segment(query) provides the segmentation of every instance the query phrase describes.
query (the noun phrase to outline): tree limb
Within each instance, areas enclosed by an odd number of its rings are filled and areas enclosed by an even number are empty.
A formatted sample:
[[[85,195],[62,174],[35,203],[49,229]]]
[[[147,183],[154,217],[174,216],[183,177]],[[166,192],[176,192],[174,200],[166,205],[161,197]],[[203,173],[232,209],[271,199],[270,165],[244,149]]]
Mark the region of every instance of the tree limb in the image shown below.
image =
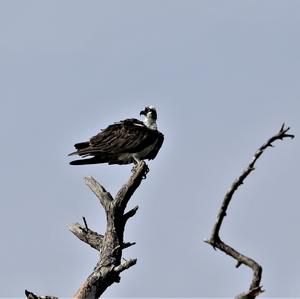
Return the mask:
[[[58,299],[58,297],[52,296],[38,296],[33,293],[26,290],[25,289],[25,294],[28,299]]]
[[[118,273],[120,273],[125,270],[136,264],[137,260],[138,259],[131,259],[127,261],[114,268],[114,271]]]
[[[96,250],[100,251],[101,246],[102,242],[104,236],[97,233],[88,228],[88,230],[86,227],[82,227],[79,223],[75,223],[77,224],[72,224],[69,226],[69,230],[77,237],[82,241],[86,243]]]
[[[134,172],[127,183],[127,184],[123,185],[115,197],[116,205],[120,207],[120,209],[124,210],[129,200],[135,191],[139,186],[141,182],[146,176],[146,175],[149,171],[149,169],[146,163],[141,163],[140,161],[133,169]]]
[[[101,235],[93,231],[88,228],[85,221],[85,228],[78,223],[69,226],[70,231],[81,240],[100,252],[100,258],[93,271],[77,291],[73,298],[80,299],[86,298],[93,299],[99,298],[102,293],[112,284],[120,282],[120,273],[136,264],[137,259],[130,259],[122,263],[122,253],[123,249],[128,248],[136,243],[124,242],[123,238],[126,221],[136,213],[138,207],[136,207],[124,214],[127,203],[144,178],[149,170],[145,162],[141,160],[133,169],[133,173],[126,184],[124,184],[114,199],[93,177],[86,177],[85,181],[88,186],[99,199],[106,213],[107,225],[105,235]],[[28,299],[57,299],[51,296],[45,297],[37,296],[30,292],[24,291]]]
[[[125,224],[129,218],[133,217],[136,213],[138,209],[138,206],[135,207],[127,212],[123,215],[123,220]]]
[[[287,134],[290,128],[289,127],[285,128],[283,124],[279,131],[273,136],[256,151],[252,160],[251,161],[239,177],[235,180],[226,194],[224,198],[222,203],[214,225],[212,231],[210,238],[207,240],[205,242],[213,246],[214,249],[217,248],[224,252],[232,257],[237,260],[237,267],[243,264],[249,267],[253,270],[253,276],[249,291],[243,293],[237,296],[236,295],[236,299],[250,299],[254,298],[264,291],[260,285],[262,271],[262,267],[256,262],[252,259],[240,253],[225,243],[220,239],[219,232],[228,208],[230,202],[236,190],[242,185],[244,181],[247,177],[255,168],[255,164],[258,159],[263,153],[265,149],[269,147],[273,147],[273,143],[277,140],[282,140],[285,138],[294,138],[295,135]]]
[[[89,177],[85,177],[85,182],[86,184],[93,192],[98,198],[100,201],[100,202],[104,208],[105,209],[107,209],[109,205],[113,200],[113,198],[110,193],[106,191],[104,187],[99,184],[93,177],[87,176]]]

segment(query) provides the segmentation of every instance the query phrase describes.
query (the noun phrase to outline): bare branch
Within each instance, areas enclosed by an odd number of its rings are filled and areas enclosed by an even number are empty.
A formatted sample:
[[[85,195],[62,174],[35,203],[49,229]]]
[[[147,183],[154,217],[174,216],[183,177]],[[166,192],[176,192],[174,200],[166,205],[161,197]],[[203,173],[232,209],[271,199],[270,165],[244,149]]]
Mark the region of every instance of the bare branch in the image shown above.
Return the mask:
[[[25,294],[28,299],[58,299],[58,297],[52,296],[38,296],[33,293],[29,291],[25,290]]]
[[[120,273],[125,270],[136,264],[137,260],[138,259],[132,259],[125,261],[125,262],[118,266],[114,268],[114,271],[118,273]]]
[[[124,243],[123,239],[124,229],[126,223],[126,219],[133,216],[137,212],[137,207],[131,210],[124,215],[124,211],[127,203],[134,192],[137,189],[148,170],[146,163],[142,161],[137,164],[132,175],[126,184],[122,186],[115,199],[99,184],[92,178],[88,177],[86,181],[88,185],[100,200],[106,212],[107,224],[106,232],[102,240],[100,248],[100,259],[93,271],[73,297],[77,299],[86,298],[98,298],[112,283],[120,281],[120,273],[134,265],[136,263],[136,259],[131,259],[121,264],[122,256],[122,250],[136,243]]]
[[[123,249],[125,249],[132,246],[136,245],[136,242],[125,242],[127,243],[123,243],[122,248]]]
[[[77,237],[82,241],[86,243],[96,250],[100,251],[102,242],[104,236],[84,227],[83,227],[78,223],[77,223],[69,226],[69,230]]]
[[[138,206],[124,214],[127,203],[149,170],[145,162],[141,161],[133,168],[133,173],[126,184],[124,184],[115,199],[96,180],[91,177],[85,177],[85,182],[99,199],[106,213],[107,224],[106,231],[104,236],[97,233],[88,228],[87,224],[84,217],[84,227],[77,223],[69,226],[70,231],[81,240],[100,252],[100,258],[93,271],[77,291],[73,298],[80,299],[97,299],[111,284],[120,282],[120,273],[136,264],[137,259],[131,259],[122,263],[122,250],[131,246],[136,243],[126,242],[123,241],[126,221],[136,213]],[[25,292],[28,299],[57,299],[57,297],[48,296],[44,297],[37,296],[33,293],[26,291]]]
[[[259,295],[264,292],[264,291],[261,286],[260,286],[249,290],[249,291],[244,292],[236,296],[234,299],[250,299],[255,298]]]
[[[255,164],[257,160],[262,154],[267,147],[274,146],[271,144],[277,140],[281,140],[288,137],[290,138],[294,138],[294,135],[286,134],[286,132],[291,128],[284,129],[284,123],[278,133],[273,136],[255,152],[254,156],[252,160],[242,173],[233,183],[228,191],[225,196],[214,227],[211,235],[213,239],[217,239],[221,225],[223,220],[226,215],[226,211],[231,200],[233,195],[238,188],[238,187],[242,185],[247,176],[255,169]]]
[[[84,178],[85,180],[86,185],[91,189],[96,196],[97,196],[105,210],[108,209],[109,205],[113,200],[113,198],[110,193],[106,191],[104,187],[97,182],[93,177],[89,176],[88,176]]]
[[[145,177],[149,170],[147,164],[143,161],[142,161],[137,164],[136,165],[133,170],[134,171],[128,182],[120,189],[115,198],[116,202],[116,206],[120,207],[123,210],[125,210],[127,204],[130,198],[135,191],[139,186],[141,182]]]
[[[207,243],[211,245],[215,248],[217,248],[224,252],[232,257],[237,260],[237,264],[236,267],[238,267],[242,264],[244,264],[252,269],[254,274],[252,282],[250,288],[250,290],[259,286],[261,278],[262,271],[262,267],[256,262],[252,259],[242,254],[230,246],[226,244],[220,239],[214,242],[211,240],[204,241]]]
[[[118,250],[121,249],[122,249],[122,250],[132,246],[136,244],[135,242],[128,242],[124,243],[115,247],[112,252],[113,253]]]
[[[211,233],[210,239],[205,241],[207,243],[211,245],[214,249],[217,248],[224,252],[232,257],[238,261],[236,267],[239,267],[242,263],[249,267],[253,270],[253,276],[249,291],[241,294],[236,297],[238,299],[245,299],[247,298],[252,299],[259,295],[263,291],[260,285],[262,271],[262,267],[256,262],[252,259],[240,253],[222,241],[219,236],[220,229],[227,211],[230,202],[236,190],[242,185],[244,181],[247,177],[255,168],[255,164],[258,159],[263,153],[265,149],[269,147],[273,147],[273,143],[277,140],[282,140],[285,138],[294,138],[295,135],[287,134],[290,128],[289,127],[285,128],[283,124],[279,131],[273,136],[256,151],[252,160],[251,161],[239,177],[235,180],[226,194],[224,198]]]
[[[133,217],[136,213],[138,209],[138,206],[135,207],[124,214],[123,217],[124,223],[126,223],[129,218]]]

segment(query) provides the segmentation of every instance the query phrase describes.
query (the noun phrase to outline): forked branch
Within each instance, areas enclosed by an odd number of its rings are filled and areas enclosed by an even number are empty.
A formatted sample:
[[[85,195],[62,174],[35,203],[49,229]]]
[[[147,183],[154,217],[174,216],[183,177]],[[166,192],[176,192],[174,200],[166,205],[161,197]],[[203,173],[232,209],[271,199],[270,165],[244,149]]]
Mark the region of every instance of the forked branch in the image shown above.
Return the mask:
[[[84,227],[77,223],[70,226],[70,231],[81,240],[100,252],[100,257],[93,271],[75,294],[73,298],[79,299],[84,298],[95,299],[99,297],[111,284],[120,282],[120,273],[136,264],[137,259],[130,259],[122,263],[122,250],[135,244],[123,240],[125,226],[128,219],[136,214],[137,207],[125,213],[126,206],[129,200],[144,178],[149,170],[145,162],[141,161],[134,167],[133,172],[127,183],[122,186],[122,187],[114,199],[109,192],[94,179],[91,177],[86,177],[85,182],[98,198],[106,213],[107,224],[106,231],[104,236],[95,232],[88,228],[86,222]],[[26,290],[25,293],[28,299],[57,299],[57,297],[48,296],[44,297],[38,296],[33,293]]]
[[[284,123],[279,131],[273,136],[256,151],[253,158],[245,169],[239,177],[235,180],[226,194],[224,198],[220,209],[213,227],[211,235],[209,239],[205,241],[207,243],[211,245],[215,248],[219,249],[232,257],[236,259],[237,263],[236,268],[243,264],[249,267],[253,270],[253,276],[249,291],[239,294],[235,299],[250,299],[254,298],[264,291],[260,285],[262,271],[262,267],[256,262],[252,259],[240,253],[222,241],[219,235],[220,229],[227,211],[230,202],[236,190],[242,185],[244,181],[247,177],[255,168],[255,164],[258,159],[268,147],[273,147],[273,143],[277,140],[282,140],[285,138],[294,138],[294,135],[288,134],[289,128],[288,126],[286,129]]]

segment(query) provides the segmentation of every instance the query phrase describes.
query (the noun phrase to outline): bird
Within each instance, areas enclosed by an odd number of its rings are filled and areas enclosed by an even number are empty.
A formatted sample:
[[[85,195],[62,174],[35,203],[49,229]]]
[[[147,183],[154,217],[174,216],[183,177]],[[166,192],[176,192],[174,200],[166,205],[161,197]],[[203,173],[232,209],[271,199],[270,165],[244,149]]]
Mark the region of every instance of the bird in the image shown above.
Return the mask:
[[[69,156],[77,155],[85,159],[74,160],[70,162],[70,165],[80,165],[105,163],[112,164],[136,164],[141,161],[146,159],[151,160],[156,157],[164,141],[164,135],[158,131],[156,122],[157,118],[157,112],[155,106],[147,106],[140,112],[140,116],[145,116],[143,121],[133,118],[126,119],[112,124],[106,128],[101,130],[97,135],[91,137],[89,141],[81,142],[74,145],[76,151],[69,154]]]

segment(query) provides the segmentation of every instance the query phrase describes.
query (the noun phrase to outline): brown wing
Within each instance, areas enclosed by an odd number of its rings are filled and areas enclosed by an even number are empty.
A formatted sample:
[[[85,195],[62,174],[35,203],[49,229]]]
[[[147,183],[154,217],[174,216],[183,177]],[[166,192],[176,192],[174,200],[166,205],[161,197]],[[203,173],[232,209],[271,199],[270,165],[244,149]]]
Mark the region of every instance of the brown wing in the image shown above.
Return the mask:
[[[154,142],[156,138],[156,132],[146,127],[141,121],[134,119],[127,119],[129,120],[122,121],[109,126],[105,129],[90,139],[89,146],[78,150],[76,153],[80,155],[95,155],[103,153],[111,154],[128,153],[133,153],[141,151],[141,150]]]
[[[154,159],[157,155],[164,141],[164,135],[160,132],[158,132],[158,134],[156,138],[157,138],[157,141],[154,148],[145,158],[146,159],[150,159],[148,160]]]

